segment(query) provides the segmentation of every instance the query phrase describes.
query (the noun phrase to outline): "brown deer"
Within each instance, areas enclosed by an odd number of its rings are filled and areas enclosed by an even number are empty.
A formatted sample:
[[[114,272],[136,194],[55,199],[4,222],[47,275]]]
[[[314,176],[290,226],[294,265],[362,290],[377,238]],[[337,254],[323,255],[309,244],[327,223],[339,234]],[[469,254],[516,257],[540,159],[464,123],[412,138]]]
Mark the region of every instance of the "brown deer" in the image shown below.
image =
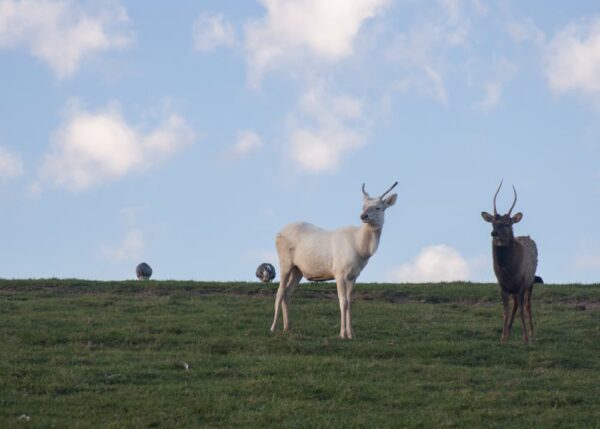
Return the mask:
[[[525,312],[527,313],[531,335],[533,335],[533,328],[531,308],[532,291],[534,282],[543,282],[540,277],[535,276],[538,256],[536,243],[528,236],[513,237],[513,224],[520,222],[523,216],[520,211],[511,217],[511,213],[517,202],[517,193],[513,185],[514,201],[508,213],[504,215],[499,215],[496,208],[496,199],[502,185],[502,180],[493,199],[494,216],[486,212],[481,213],[484,220],[492,224],[492,248],[494,269],[501,291],[504,310],[504,321],[501,339],[503,343],[508,339],[518,306],[522,327],[522,336],[524,343],[528,344],[529,338],[525,318]],[[512,313],[509,319],[509,304],[510,296],[513,296],[513,304]]]

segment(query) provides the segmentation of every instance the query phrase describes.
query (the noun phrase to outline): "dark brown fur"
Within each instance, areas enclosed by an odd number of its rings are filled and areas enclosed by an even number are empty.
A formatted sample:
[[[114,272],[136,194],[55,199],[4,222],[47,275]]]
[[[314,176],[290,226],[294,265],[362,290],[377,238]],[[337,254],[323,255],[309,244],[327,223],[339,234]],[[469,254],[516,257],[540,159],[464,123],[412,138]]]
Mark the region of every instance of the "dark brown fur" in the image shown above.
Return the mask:
[[[529,341],[528,329],[525,320],[525,312],[528,316],[530,332],[533,336],[533,327],[531,309],[531,303],[533,284],[536,278],[535,273],[537,266],[537,248],[535,242],[528,237],[514,237],[513,230],[513,225],[522,219],[522,213],[518,213],[511,217],[511,213],[516,203],[517,196],[514,188],[514,202],[508,214],[498,215],[496,208],[496,197],[501,187],[501,183],[494,197],[494,216],[486,212],[481,213],[484,220],[492,224],[492,249],[494,269],[501,291],[504,314],[503,330],[501,339],[504,343],[508,338],[518,308],[522,324],[522,336],[525,343]],[[512,312],[509,317],[509,303],[511,295],[513,299],[513,305]]]
[[[493,244],[492,249],[494,265],[494,270],[500,287],[504,310],[504,323],[503,328],[502,341],[506,341],[511,331],[515,316],[519,308],[523,329],[522,335],[524,343],[528,343],[529,337],[525,320],[525,312],[528,317],[530,334],[533,335],[533,328],[531,306],[531,301],[533,286],[533,279],[528,270],[524,270],[523,264],[525,263],[525,252],[521,243],[512,237],[508,245],[501,245]],[[510,296],[513,296],[513,306],[511,314],[509,319],[509,306]],[[517,237],[520,239],[528,239],[528,237]]]

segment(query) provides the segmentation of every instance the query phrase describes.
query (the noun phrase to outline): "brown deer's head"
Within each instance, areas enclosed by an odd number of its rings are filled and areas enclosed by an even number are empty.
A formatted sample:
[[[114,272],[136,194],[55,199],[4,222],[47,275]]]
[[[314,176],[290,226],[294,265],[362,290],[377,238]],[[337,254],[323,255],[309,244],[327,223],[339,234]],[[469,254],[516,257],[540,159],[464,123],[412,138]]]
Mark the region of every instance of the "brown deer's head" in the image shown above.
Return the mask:
[[[519,222],[524,215],[520,212],[511,217],[511,213],[517,201],[517,195],[515,187],[513,185],[514,197],[514,201],[508,213],[503,215],[498,214],[496,207],[496,199],[502,185],[502,180],[494,196],[493,204],[494,208],[494,216],[486,212],[482,212],[481,214],[484,220],[492,224],[493,229],[491,234],[493,238],[493,244],[496,246],[506,246],[510,244],[514,237],[513,232],[512,225]]]

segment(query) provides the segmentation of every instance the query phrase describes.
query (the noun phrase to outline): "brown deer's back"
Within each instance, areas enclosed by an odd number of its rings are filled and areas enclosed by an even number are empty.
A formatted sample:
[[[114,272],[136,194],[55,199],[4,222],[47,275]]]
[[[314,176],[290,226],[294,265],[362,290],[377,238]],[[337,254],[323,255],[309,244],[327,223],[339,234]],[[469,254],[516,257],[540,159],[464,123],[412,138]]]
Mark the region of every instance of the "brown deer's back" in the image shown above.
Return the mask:
[[[522,246],[523,252],[523,258],[522,275],[525,280],[525,287],[529,287],[533,284],[537,268],[538,258],[538,254],[537,247],[535,241],[528,236],[519,236],[514,239]]]

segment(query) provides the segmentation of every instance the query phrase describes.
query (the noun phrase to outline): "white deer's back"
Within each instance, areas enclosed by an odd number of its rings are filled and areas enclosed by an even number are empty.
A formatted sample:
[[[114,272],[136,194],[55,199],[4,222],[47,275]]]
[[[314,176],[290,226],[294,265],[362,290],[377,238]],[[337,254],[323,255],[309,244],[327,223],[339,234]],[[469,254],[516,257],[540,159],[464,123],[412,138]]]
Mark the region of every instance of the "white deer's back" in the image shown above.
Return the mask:
[[[287,225],[277,235],[277,245],[280,258],[290,258],[291,263],[299,268],[303,275],[310,280],[328,280],[334,278],[337,270],[353,264],[356,257],[354,249],[356,227],[349,227],[332,230],[326,230],[305,222],[300,222]]]

